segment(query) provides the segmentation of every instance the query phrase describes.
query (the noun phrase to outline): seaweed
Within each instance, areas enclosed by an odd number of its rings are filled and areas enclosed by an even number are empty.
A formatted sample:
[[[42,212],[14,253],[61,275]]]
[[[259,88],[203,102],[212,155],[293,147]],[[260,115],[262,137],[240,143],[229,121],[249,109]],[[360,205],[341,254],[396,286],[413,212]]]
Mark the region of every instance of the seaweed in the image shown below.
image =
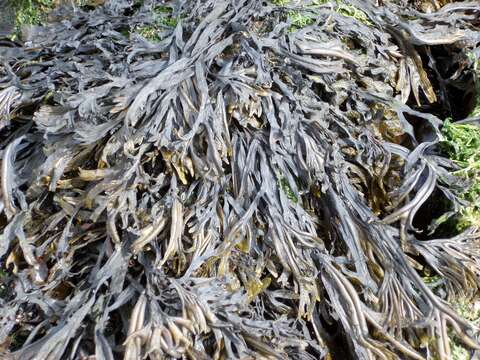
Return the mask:
[[[437,115],[451,112],[449,89],[469,91],[476,65],[469,54],[479,54],[479,4],[470,2],[449,3],[429,14],[404,1],[369,1],[151,0],[111,0],[97,6],[59,6],[52,10],[49,22],[26,28],[23,39],[0,41],[0,356],[5,359],[280,359],[450,359],[463,349],[472,354],[480,349],[478,325],[462,306],[475,299],[480,287],[480,232],[475,222],[455,234],[440,236],[434,230],[439,221],[425,211],[441,199],[449,210],[441,218],[450,219],[467,207],[475,206],[478,146],[476,114],[452,123]]]

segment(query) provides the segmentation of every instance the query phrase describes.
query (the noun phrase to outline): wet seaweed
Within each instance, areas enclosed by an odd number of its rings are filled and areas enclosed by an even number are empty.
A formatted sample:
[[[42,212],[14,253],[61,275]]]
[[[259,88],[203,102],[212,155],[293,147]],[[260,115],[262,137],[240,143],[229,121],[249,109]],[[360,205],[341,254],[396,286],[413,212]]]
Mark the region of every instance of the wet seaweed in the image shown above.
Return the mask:
[[[480,256],[478,227],[470,226],[456,236],[441,238],[416,227],[421,208],[439,192],[453,209],[444,216],[452,216],[470,203],[463,193],[470,181],[456,175],[460,165],[444,156],[445,131],[449,128],[431,109],[450,110],[450,101],[439,84],[460,87],[463,74],[474,70],[470,54],[479,52],[479,4],[472,2],[451,3],[427,13],[401,1],[300,1],[214,0],[138,1],[112,0],[99,7],[60,7],[51,14],[51,24],[24,28],[22,42],[5,39],[0,42],[0,153],[1,160],[0,245],[0,351],[4,359],[166,359],[329,359],[336,354],[357,359],[426,358],[451,359],[452,336],[473,352],[479,349],[478,326],[449,304],[454,298],[472,299],[479,290]],[[448,74],[438,70],[435,48],[451,52]],[[313,19],[295,24],[294,13]],[[424,281],[424,273],[438,280],[435,286]],[[144,28],[153,29],[153,38],[141,33]],[[437,219],[427,219],[433,230]]]

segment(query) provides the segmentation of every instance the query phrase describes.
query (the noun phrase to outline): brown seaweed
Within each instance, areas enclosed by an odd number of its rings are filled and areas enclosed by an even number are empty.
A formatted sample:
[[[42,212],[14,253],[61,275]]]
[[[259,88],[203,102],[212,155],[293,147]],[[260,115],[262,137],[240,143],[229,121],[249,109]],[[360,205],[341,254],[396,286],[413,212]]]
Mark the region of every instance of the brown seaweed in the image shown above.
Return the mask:
[[[479,231],[473,228],[451,238],[425,240],[425,230],[416,225],[420,209],[438,193],[457,210],[463,185],[451,173],[456,166],[443,157],[439,146],[442,122],[432,105],[450,107],[436,84],[443,81],[431,51],[441,48],[453,52],[452,66],[468,70],[466,51],[478,51],[480,6],[474,2],[451,3],[433,13],[421,13],[405,1],[273,2],[252,0],[152,1],[113,0],[92,9],[77,7],[60,9],[64,20],[26,29],[24,42],[0,41],[0,155],[1,159],[0,250],[3,289],[0,295],[0,351],[5,359],[286,359],[328,359],[342,340],[352,359],[433,358],[450,359],[449,330],[473,351],[480,349],[477,326],[459,316],[446,301],[457,296],[472,296],[479,290]],[[442,278],[445,294],[434,292],[420,277],[426,268]],[[314,16],[304,27],[292,26],[291,11]],[[156,39],[147,39],[136,30],[146,25],[154,26]],[[338,10],[339,4],[363,13],[360,19]]]

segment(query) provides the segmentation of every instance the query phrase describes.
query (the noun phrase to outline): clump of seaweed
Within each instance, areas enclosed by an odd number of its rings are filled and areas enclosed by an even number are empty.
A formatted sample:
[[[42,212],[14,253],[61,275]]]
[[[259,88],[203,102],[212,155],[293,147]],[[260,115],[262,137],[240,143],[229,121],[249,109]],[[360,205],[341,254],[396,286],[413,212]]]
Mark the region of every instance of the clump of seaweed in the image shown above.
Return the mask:
[[[439,196],[455,210],[469,204],[464,191],[472,182],[458,173],[471,176],[468,159],[471,130],[464,122],[451,124],[434,115],[450,111],[446,84],[462,88],[462,75],[473,70],[467,54],[480,51],[479,4],[468,2],[450,3],[432,13],[423,13],[404,1],[317,1],[203,0],[145,1],[111,0],[98,7],[57,8],[62,16],[45,26],[27,28],[24,44],[6,39],[0,42],[0,355],[6,359],[331,359],[451,359],[458,344],[472,352],[479,351],[478,324],[453,305],[453,299],[472,299],[479,290],[480,254],[478,226],[471,226],[452,236],[437,238],[416,225]],[[294,26],[292,11],[314,19]],[[460,147],[444,141],[469,140]],[[444,156],[446,149],[459,158],[453,161]],[[421,221],[434,226],[434,216]]]

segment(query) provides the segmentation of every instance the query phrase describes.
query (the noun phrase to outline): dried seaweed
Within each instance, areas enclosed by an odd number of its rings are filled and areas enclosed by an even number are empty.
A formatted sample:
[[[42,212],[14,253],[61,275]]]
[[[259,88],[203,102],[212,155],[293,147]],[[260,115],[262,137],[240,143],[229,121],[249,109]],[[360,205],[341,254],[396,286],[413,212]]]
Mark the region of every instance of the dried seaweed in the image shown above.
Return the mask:
[[[474,226],[451,238],[424,237],[428,227],[418,226],[426,207],[440,195],[453,209],[449,216],[468,202],[461,195],[467,183],[455,176],[457,165],[442,155],[442,123],[437,109],[448,110],[451,105],[444,92],[448,84],[458,85],[461,73],[470,71],[467,54],[478,53],[480,5],[471,1],[448,4],[433,13],[422,13],[410,5],[399,2],[339,1],[176,0],[171,2],[114,0],[93,8],[59,8],[48,25],[26,28],[23,42],[0,41],[0,135],[1,178],[0,257],[2,268],[0,300],[0,351],[5,359],[166,359],[318,359],[347,356],[360,359],[423,358],[450,359],[449,330],[473,351],[480,349],[477,326],[457,313],[446,301],[459,296],[472,297],[479,291],[479,231]],[[444,294],[434,291],[421,278],[424,270],[440,276]],[[435,51],[451,51],[448,78],[436,59]],[[433,216],[426,221],[434,228]]]

